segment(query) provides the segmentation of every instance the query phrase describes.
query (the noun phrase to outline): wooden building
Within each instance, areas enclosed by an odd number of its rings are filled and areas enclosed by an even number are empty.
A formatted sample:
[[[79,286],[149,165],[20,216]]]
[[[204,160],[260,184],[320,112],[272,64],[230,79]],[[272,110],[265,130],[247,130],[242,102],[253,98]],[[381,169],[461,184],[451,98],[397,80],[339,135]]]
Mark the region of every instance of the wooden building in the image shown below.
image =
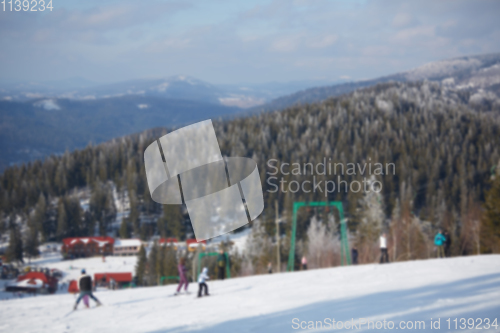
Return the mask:
[[[63,239],[63,245],[61,248],[61,252],[65,259],[88,257],[104,255],[112,255],[113,251],[114,239],[111,237],[107,237],[97,236],[95,237],[77,237],[67,238]]]

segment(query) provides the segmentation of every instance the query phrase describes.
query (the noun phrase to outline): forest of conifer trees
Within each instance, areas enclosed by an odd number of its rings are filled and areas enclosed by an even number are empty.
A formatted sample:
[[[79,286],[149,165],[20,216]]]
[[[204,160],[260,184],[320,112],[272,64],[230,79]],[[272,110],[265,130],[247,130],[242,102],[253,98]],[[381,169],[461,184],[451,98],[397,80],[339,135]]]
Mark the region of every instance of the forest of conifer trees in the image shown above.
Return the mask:
[[[294,201],[342,201],[345,210],[351,237],[360,250],[362,260],[373,261],[373,249],[380,231],[390,232],[391,260],[405,260],[432,256],[431,239],[439,227],[451,233],[453,255],[464,255],[480,252],[498,252],[500,239],[499,187],[500,177],[500,107],[496,105],[472,104],[468,91],[458,91],[432,83],[386,83],[314,104],[298,105],[282,110],[227,120],[215,120],[214,126],[223,155],[249,157],[257,161],[264,192],[265,208],[260,220],[261,231],[270,239],[275,233],[274,201],[278,200],[280,217],[291,220],[291,208]],[[146,239],[154,235],[184,239],[192,230],[184,210],[178,206],[162,206],[152,201],[148,190],[143,162],[143,150],[154,140],[174,129],[156,128],[137,134],[27,164],[8,167],[0,177],[0,235],[10,235],[9,256],[14,260],[24,248],[25,256],[36,255],[38,242],[59,241],[64,237],[108,234],[117,215],[112,191],[130,201],[130,211],[117,232],[122,237],[139,237]],[[372,196],[362,192],[308,193],[272,192],[268,183],[269,159],[290,163],[320,163],[326,157],[340,163],[394,163],[395,173],[373,176],[384,185],[380,193]],[[310,221],[316,210],[299,211],[297,238],[305,243],[297,251],[305,251]],[[312,180],[313,174],[293,175],[278,175],[286,181]],[[80,197],[85,190],[90,195],[88,209],[81,208]],[[361,175],[344,175],[340,178],[347,181],[360,180]],[[290,223],[284,223],[281,232],[284,237],[289,236]],[[319,180],[338,180],[337,175],[315,176]],[[155,223],[142,223],[147,218]]]

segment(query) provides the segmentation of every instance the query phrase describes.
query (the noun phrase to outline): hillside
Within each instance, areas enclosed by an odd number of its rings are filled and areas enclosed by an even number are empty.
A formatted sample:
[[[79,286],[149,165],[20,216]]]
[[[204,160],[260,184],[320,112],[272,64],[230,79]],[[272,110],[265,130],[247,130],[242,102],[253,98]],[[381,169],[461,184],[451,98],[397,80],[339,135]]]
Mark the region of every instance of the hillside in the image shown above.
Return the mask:
[[[192,123],[207,118],[230,117],[239,115],[242,110],[314,85],[308,81],[301,82],[229,85],[216,85],[186,76],[177,76],[163,79],[142,79],[103,85],[96,85],[79,78],[52,82],[40,83],[35,82],[6,84],[0,85],[0,172],[10,165],[23,163],[43,158],[52,154],[61,154],[65,151],[83,148],[91,142],[95,144],[155,127],[174,127],[179,125]]]
[[[31,83],[4,85],[0,87],[0,171],[10,165],[23,163],[66,151],[82,148],[90,142],[99,143],[118,137],[138,132],[154,127],[173,127],[209,118],[250,116],[263,111],[276,111],[298,104],[314,103],[386,82],[412,82],[428,80],[441,83],[447,87],[467,92],[469,101],[482,104],[489,108],[500,105],[500,54],[491,54],[438,61],[427,64],[410,71],[373,79],[319,87],[302,90],[308,87],[321,85],[321,81],[312,81],[281,83],[218,85],[209,83],[187,76],[177,76],[161,79],[143,79],[96,86],[82,79],[76,79],[43,84]]]
[[[297,323],[304,321],[303,328],[309,326],[309,321],[331,324],[331,319],[344,322],[363,318],[375,322],[392,321],[396,328],[404,321],[404,325],[418,325],[417,321],[423,321],[426,326],[419,331],[430,331],[430,321],[440,319],[441,331],[449,331],[446,320],[457,318],[483,318],[489,318],[491,324],[500,312],[500,255],[491,255],[435,260],[414,261],[384,265],[373,264],[239,278],[222,281],[208,281],[210,297],[196,299],[197,284],[190,284],[191,295],[172,296],[175,286],[141,288],[115,291],[98,291],[94,294],[104,303],[104,307],[87,310],[81,305],[77,312],[72,312],[75,296],[66,294],[14,300],[0,302],[0,330],[15,332],[98,332],[106,331],[153,332],[288,332],[297,328]],[[496,328],[483,326],[484,332],[498,332]]]
[[[61,154],[65,152],[83,148],[90,143],[100,143],[122,136],[159,126],[166,127],[173,127],[202,120],[208,115],[213,118],[231,115],[238,112],[239,108],[180,99],[168,99],[157,97],[147,97],[131,95],[127,96],[89,100],[57,99],[40,99],[23,102],[15,101],[0,101],[0,171],[10,165],[22,163],[45,157],[52,154]]]
[[[298,103],[303,104],[318,102],[334,96],[339,96],[363,88],[386,82],[413,82],[426,80],[443,83],[447,86],[471,92],[471,98],[488,102],[500,104],[500,53],[463,57],[432,62],[408,71],[378,78],[320,87],[311,88],[278,98],[264,105],[255,107],[251,111],[274,110],[288,107]]]
[[[283,163],[321,163],[325,158],[345,165],[352,163],[394,163],[394,172],[376,177],[384,186],[378,200],[383,215],[381,227],[387,227],[389,216],[402,216],[411,210],[419,220],[415,225],[427,243],[437,226],[444,225],[454,229],[454,239],[463,239],[463,243],[456,242],[455,254],[476,251],[472,238],[462,238],[471,232],[471,223],[478,218],[466,213],[483,203],[485,192],[490,186],[490,177],[500,158],[500,120],[496,111],[470,102],[469,92],[447,88],[434,83],[393,83],[376,86],[318,104],[293,107],[280,112],[264,113],[253,117],[213,122],[223,155],[250,157],[257,161],[262,181],[266,208],[262,216],[270,234],[274,229],[274,199],[278,200],[281,214],[290,212],[293,201],[339,200],[343,202],[352,232],[356,231],[362,219],[364,193],[337,191],[331,193],[298,191],[293,193],[284,188],[276,192],[275,187],[280,180],[301,182],[317,180],[349,183],[371,177],[366,174],[332,173],[324,176],[310,173],[292,174],[278,174],[276,179],[271,179],[272,165]],[[168,130],[159,128],[134,135],[22,167],[7,168],[0,179],[0,208],[4,213],[4,233],[10,221],[17,215],[24,227],[29,214],[41,214],[31,219],[33,232],[42,234],[45,241],[67,236],[85,236],[98,225],[102,233],[109,229],[116,214],[116,209],[109,199],[113,192],[103,183],[112,182],[116,187],[120,197],[130,198],[133,208],[127,228],[129,234],[144,237],[155,234],[173,233],[183,237],[190,229],[188,220],[183,221],[184,227],[163,227],[169,213],[160,205],[152,202],[146,183],[142,153],[147,145]],[[91,189],[90,207],[85,212],[75,207],[76,189]],[[310,216],[304,211],[299,214],[297,236],[304,237]],[[154,221],[146,231],[141,225],[141,221]],[[424,247],[420,247],[421,256],[426,257]],[[109,218],[102,219],[103,209]],[[283,232],[287,232],[289,225],[285,225]]]

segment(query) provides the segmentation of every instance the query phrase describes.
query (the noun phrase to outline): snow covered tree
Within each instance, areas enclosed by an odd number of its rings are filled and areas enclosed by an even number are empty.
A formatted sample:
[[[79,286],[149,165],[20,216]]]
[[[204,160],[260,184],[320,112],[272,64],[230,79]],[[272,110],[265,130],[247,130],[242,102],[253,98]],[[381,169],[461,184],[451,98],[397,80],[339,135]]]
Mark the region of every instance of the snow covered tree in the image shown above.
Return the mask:
[[[307,254],[308,264],[311,268],[330,267],[332,266],[337,262],[336,258],[339,257],[340,245],[338,234],[337,235],[333,215],[329,215],[329,224],[328,226],[320,220],[319,221],[315,215],[311,219],[310,224],[307,230]]]
[[[257,271],[255,272],[265,272],[268,262],[272,262],[274,253],[272,244],[270,236],[266,233],[264,225],[261,223],[260,218],[253,222],[252,230],[246,241],[246,251],[244,254],[245,260],[250,262],[242,264],[247,268],[251,267]]]
[[[371,186],[375,180],[374,176],[367,181],[369,191],[365,191],[360,205],[360,222],[357,229],[356,240],[360,258],[360,262],[366,260],[371,261],[375,258],[373,254],[378,252],[378,244],[377,242],[383,230],[386,218],[385,216],[383,204],[383,199],[381,194],[371,190]]]

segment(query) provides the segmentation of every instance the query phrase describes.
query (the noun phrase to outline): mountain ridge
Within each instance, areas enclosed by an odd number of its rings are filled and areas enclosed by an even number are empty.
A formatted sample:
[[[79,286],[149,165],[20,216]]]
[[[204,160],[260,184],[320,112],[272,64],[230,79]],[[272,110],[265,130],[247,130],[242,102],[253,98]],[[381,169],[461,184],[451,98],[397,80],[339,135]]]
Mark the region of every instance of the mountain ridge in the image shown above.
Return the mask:
[[[251,108],[248,112],[260,112],[289,107],[295,104],[313,103],[337,96],[380,83],[395,81],[395,82],[434,81],[456,88],[469,90],[476,95],[476,99],[485,99],[489,101],[500,102],[500,53],[492,53],[490,54],[459,57],[431,62],[407,71],[372,79],[345,83],[327,86],[311,88],[278,98],[264,105]]]

